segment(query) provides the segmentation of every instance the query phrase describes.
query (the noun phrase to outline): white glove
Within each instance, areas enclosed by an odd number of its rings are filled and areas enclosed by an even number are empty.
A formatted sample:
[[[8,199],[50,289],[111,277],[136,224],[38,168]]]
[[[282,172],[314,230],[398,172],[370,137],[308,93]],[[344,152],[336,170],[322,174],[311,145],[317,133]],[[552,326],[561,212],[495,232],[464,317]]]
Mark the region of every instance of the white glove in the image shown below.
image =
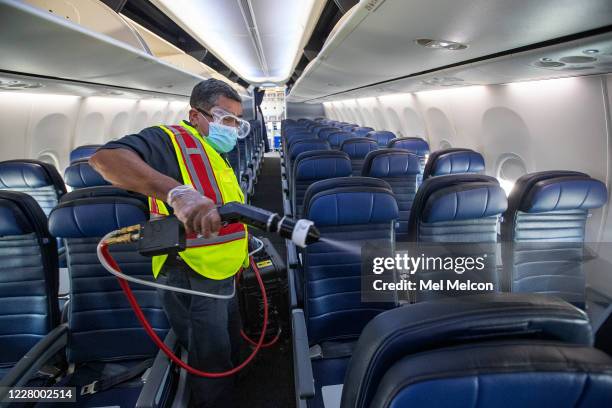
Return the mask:
[[[200,234],[206,238],[217,233],[221,227],[221,221],[215,203],[210,199],[206,197],[192,187],[187,185],[181,185],[169,190],[166,202],[173,208],[175,216],[184,224],[188,233],[194,232]]]

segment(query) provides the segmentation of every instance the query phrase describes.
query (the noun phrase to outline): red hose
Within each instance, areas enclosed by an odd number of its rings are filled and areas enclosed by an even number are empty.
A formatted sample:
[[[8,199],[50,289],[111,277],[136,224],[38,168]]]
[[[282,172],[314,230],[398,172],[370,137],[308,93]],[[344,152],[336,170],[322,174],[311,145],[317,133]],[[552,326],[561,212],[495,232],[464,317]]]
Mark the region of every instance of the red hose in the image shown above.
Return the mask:
[[[138,319],[149,336],[158,347],[161,350],[168,356],[168,358],[192,375],[208,378],[221,378],[230,376],[235,374],[244,368],[255,356],[263,345],[267,327],[268,319],[268,305],[267,298],[263,281],[255,264],[252,258],[250,258],[250,263],[254,270],[259,285],[261,290],[264,306],[264,315],[262,331],[259,337],[259,339],[250,355],[239,365],[227,371],[221,372],[208,372],[202,371],[190,366],[174,354],[159,337],[153,329],[141,309],[127,281],[118,277],[119,283]],[[111,267],[120,272],[120,268],[110,254],[106,243],[102,243],[101,248],[101,252],[105,259]]]

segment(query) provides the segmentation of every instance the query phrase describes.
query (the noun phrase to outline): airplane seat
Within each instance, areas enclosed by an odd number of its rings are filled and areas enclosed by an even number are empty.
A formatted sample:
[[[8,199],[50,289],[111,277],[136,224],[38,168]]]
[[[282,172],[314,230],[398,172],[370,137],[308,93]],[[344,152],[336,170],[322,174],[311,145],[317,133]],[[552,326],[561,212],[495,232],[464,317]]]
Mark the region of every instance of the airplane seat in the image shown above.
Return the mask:
[[[241,186],[243,189],[243,193],[246,201],[250,197],[251,197],[254,191],[255,175],[252,167],[250,164],[250,152],[251,148],[246,138],[244,139],[238,139],[237,144],[240,151],[240,160],[242,172],[242,178],[240,182]]]
[[[78,189],[86,187],[92,187],[97,186],[110,185],[110,183],[104,179],[101,175],[90,166],[87,158],[73,161],[65,170],[64,175],[65,184],[69,186],[73,189]]]
[[[357,138],[354,134],[348,131],[339,131],[333,133],[328,136],[328,140],[330,144],[332,149],[339,150],[343,142],[347,140]]]
[[[113,230],[146,221],[148,217],[148,207],[143,197],[117,188],[107,186],[79,190],[66,194],[50,215],[49,226],[53,235],[64,238],[67,249],[68,266],[71,283],[71,299],[68,314],[68,338],[66,354],[69,363],[74,364],[75,370],[60,383],[65,386],[76,386],[78,395],[88,383],[129,370],[144,370],[152,364],[151,360],[159,351],[149,338],[132,311],[115,277],[105,270],[99,263],[96,252],[97,243],[107,233]],[[138,398],[143,385],[141,374],[137,375],[116,387],[90,395],[81,396],[88,406],[102,404],[133,406]],[[152,281],[151,260],[138,254],[136,243],[111,246],[111,253],[125,274]],[[137,284],[130,284],[145,314],[159,336],[163,339],[169,331],[169,325],[155,289]]]
[[[328,127],[330,128],[326,128],[319,130],[318,137],[318,138],[329,141],[329,138],[331,134],[336,133],[342,131],[337,127]]]
[[[377,141],[379,147],[383,148],[388,147],[389,142],[395,138],[396,138],[395,134],[393,132],[387,131],[371,131],[373,132],[369,132],[366,136],[373,139]]]
[[[465,148],[452,148],[448,149],[444,149],[432,152],[425,166],[423,173],[423,178],[426,179],[433,176],[439,176],[444,175],[465,173],[484,174],[485,170],[485,164],[484,157],[479,153],[473,150]]]
[[[373,140],[368,138],[361,137],[359,138],[353,138],[345,140],[340,146],[340,150],[348,154],[351,160],[352,170],[353,177],[361,175],[361,172],[365,158],[371,151],[378,149],[377,143]]]
[[[408,305],[384,312],[373,318],[364,329],[355,347],[343,383],[328,384],[318,393],[340,402],[336,407],[347,408],[482,406],[487,407],[585,407],[606,406],[612,397],[612,357],[592,347],[593,338],[590,323],[585,313],[560,299],[532,294],[491,293],[460,298],[448,298]]]
[[[352,130],[360,126],[356,124],[345,124],[341,126],[340,125],[340,130],[344,131],[345,132],[352,132]]]
[[[22,192],[31,196],[38,202],[44,213],[48,216],[50,212],[57,204],[61,196],[66,193],[66,189],[63,179],[57,170],[53,165],[39,161],[22,159],[24,160],[10,160],[0,162],[0,190],[8,190]]]
[[[421,163],[421,168],[424,169],[426,165],[427,158],[429,157],[430,149],[429,143],[425,140],[419,137],[400,137],[392,139],[388,142],[388,148],[395,148],[407,150],[412,153],[416,154],[419,158]]]
[[[304,216],[315,222],[322,235],[332,241],[337,240],[343,244],[338,246],[329,241],[320,241],[305,248],[303,252],[303,267],[302,284],[305,326],[309,346],[313,357],[311,361],[316,386],[339,380],[340,384],[351,355],[351,351],[363,328],[373,317],[395,306],[395,302],[362,302],[361,285],[362,268],[361,245],[368,243],[380,243],[388,247],[392,241],[393,223],[398,216],[397,204],[389,185],[382,180],[364,177],[342,177],[314,183],[307,191],[304,203]]]
[[[103,145],[99,144],[90,144],[86,145],[78,146],[70,152],[69,159],[71,163],[82,160],[88,159]]]
[[[241,172],[240,144],[236,142],[236,145],[231,151],[226,154],[227,159],[235,174],[237,180],[241,181],[242,170]]]
[[[0,317],[2,321],[0,332],[0,379],[34,346],[59,324],[60,316],[58,301],[59,273],[58,268],[57,242],[49,232],[47,225],[47,217],[34,198],[24,193],[9,191],[0,191],[0,268],[2,272],[0,279]]]
[[[481,258],[482,266],[479,270],[474,268],[467,273],[456,273],[455,268],[447,269],[434,265],[429,269],[419,271],[417,278],[421,280],[434,279],[444,279],[485,284],[484,291],[489,291],[486,284],[493,284],[493,290],[499,290],[501,281],[497,268],[497,236],[499,216],[507,209],[507,201],[505,193],[495,178],[483,175],[471,174],[459,174],[434,177],[425,180],[416,193],[408,223],[408,241],[414,242],[418,253],[423,253],[428,257]],[[414,292],[417,299],[427,299],[442,296],[454,296],[464,295],[465,291],[446,291],[418,290]]]
[[[296,157],[293,163],[291,190],[291,197],[292,215],[299,218],[302,214],[303,200],[306,191],[310,185],[316,181],[325,179],[350,176],[352,171],[350,159],[346,153],[333,150],[315,150],[301,153]]]
[[[372,131],[376,131],[374,129],[370,127],[365,127],[361,126],[353,129],[352,132],[355,136],[359,137],[363,137],[367,136],[368,133]]]
[[[397,200],[399,211],[398,221],[395,232],[397,241],[406,241],[408,238],[408,223],[414,199],[420,183],[420,177],[422,170],[419,158],[416,154],[411,153],[401,149],[380,149],[372,152],[366,156],[362,171],[362,176],[379,178],[386,181],[390,186]]]
[[[522,176],[517,181],[508,198],[508,208],[501,223],[502,253],[507,289],[511,291],[554,294],[579,307],[585,307],[585,273],[583,269],[585,234],[586,225],[590,210],[601,207],[607,203],[608,193],[605,184],[583,173],[571,171],[543,171]]]
[[[291,144],[289,151],[287,155],[287,164],[290,168],[291,166],[297,156],[302,153],[307,151],[322,150],[331,150],[330,144],[326,141],[318,139],[304,139],[298,140]]]

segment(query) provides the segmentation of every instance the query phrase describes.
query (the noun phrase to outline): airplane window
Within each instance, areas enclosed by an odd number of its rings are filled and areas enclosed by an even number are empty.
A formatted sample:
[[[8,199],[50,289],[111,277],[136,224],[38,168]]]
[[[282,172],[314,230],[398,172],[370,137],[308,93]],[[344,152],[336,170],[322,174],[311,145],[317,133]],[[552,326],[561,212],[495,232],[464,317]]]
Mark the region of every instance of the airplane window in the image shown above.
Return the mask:
[[[508,196],[516,180],[527,172],[526,166],[522,159],[517,154],[508,153],[501,157],[496,171],[496,175],[502,187]]]
[[[439,149],[447,149],[452,147],[451,143],[447,140],[444,139],[440,141],[439,145]]]
[[[37,160],[50,164],[54,166],[59,169],[59,161],[55,153],[49,152],[42,152],[37,158]]]

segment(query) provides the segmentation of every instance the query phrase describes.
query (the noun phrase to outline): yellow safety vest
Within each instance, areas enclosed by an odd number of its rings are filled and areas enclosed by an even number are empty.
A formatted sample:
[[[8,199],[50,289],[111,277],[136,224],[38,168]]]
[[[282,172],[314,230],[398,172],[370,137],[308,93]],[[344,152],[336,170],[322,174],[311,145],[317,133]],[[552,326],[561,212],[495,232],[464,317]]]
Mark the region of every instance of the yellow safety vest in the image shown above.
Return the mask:
[[[244,203],[244,197],[232,168],[205,140],[197,130],[183,121],[179,126],[160,126],[172,141],[184,184],[189,185],[219,205],[234,201]],[[218,280],[225,279],[234,275],[243,267],[248,266],[248,239],[246,226],[239,223],[224,226],[217,235],[207,239],[191,234],[187,236],[187,249],[178,255],[195,271],[207,278]],[[149,197],[149,207],[152,219],[168,216],[169,212],[163,201]],[[152,258],[153,276],[157,277],[168,255],[160,255]]]

